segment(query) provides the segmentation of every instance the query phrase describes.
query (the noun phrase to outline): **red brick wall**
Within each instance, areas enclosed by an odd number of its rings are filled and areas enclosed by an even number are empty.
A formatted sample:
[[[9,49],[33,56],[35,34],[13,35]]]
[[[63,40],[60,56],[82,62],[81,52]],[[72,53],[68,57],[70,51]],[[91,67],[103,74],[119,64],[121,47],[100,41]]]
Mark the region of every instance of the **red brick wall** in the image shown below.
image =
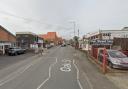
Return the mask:
[[[0,29],[0,41],[8,41],[15,42],[16,40],[16,38],[1,28]]]
[[[41,37],[45,39],[46,40],[52,41],[50,40],[52,40],[56,45],[58,41],[58,37],[56,33],[57,32],[48,32],[47,34],[39,35]]]

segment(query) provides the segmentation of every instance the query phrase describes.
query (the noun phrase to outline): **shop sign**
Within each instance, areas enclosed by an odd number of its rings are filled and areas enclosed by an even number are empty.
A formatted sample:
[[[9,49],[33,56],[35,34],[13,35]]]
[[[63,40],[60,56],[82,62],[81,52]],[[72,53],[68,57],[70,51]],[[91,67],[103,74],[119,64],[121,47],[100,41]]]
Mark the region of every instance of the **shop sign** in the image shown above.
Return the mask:
[[[113,40],[109,39],[105,40],[101,40],[97,39],[99,40],[90,40],[90,44],[93,45],[112,45],[113,44]]]

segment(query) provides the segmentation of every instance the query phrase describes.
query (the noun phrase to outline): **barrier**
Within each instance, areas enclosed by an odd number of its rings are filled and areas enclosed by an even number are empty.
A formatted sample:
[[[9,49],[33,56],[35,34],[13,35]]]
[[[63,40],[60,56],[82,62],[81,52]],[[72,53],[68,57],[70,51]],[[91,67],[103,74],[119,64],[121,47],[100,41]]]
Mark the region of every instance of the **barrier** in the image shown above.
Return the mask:
[[[102,65],[102,69],[103,73],[106,73],[107,71],[107,55],[106,54],[107,52],[105,47],[103,50],[103,58]]]
[[[94,60],[91,61],[93,61],[97,64],[95,65],[98,65],[99,69],[101,69],[101,70],[104,74],[108,72],[108,67],[107,66],[108,62],[107,61],[107,57],[106,52],[107,54],[106,48],[102,48],[103,52],[103,57],[101,58],[103,58],[101,63],[98,59],[98,48],[93,48],[92,51],[91,55],[89,52],[87,53],[90,58]]]

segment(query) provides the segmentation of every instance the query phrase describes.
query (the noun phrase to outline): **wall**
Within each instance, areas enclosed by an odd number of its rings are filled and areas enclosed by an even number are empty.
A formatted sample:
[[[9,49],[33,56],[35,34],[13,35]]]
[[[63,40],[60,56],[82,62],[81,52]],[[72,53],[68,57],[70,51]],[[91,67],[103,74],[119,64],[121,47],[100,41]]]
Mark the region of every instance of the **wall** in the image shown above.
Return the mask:
[[[0,29],[0,41],[6,41],[15,42],[16,40],[16,38],[10,34],[10,33],[6,31],[1,28]]]
[[[30,48],[30,44],[34,44],[35,40],[35,36],[30,34],[16,34],[17,44],[19,47],[26,48]]]

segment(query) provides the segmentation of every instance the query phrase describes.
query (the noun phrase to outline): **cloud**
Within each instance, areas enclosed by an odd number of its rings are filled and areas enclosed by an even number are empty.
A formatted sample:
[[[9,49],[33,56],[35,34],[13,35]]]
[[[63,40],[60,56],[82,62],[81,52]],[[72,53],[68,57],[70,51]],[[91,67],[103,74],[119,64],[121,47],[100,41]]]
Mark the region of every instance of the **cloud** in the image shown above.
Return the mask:
[[[73,31],[73,24],[69,23],[69,21],[76,21],[77,25],[75,30],[80,29],[81,35],[83,35],[89,32],[91,32],[99,29],[120,29],[128,25],[128,17],[127,19],[128,14],[127,9],[128,11],[128,4],[127,6],[128,0],[1,0],[0,7],[0,24],[4,25],[5,27],[9,28],[10,31],[14,33],[17,31],[24,31],[28,30],[37,33],[45,33],[48,31],[56,31],[60,33],[62,35],[70,35],[70,32]],[[35,30],[36,28],[36,32]]]

